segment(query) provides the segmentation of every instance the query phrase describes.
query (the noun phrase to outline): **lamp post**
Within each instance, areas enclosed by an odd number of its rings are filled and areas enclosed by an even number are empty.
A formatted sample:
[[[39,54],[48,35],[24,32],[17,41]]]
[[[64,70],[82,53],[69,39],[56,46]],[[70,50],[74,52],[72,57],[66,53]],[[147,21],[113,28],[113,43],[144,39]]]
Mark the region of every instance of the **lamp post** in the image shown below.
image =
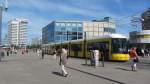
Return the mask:
[[[67,56],[70,56],[70,51],[71,49],[70,48],[71,42],[70,42],[68,34],[69,34],[68,29],[67,32],[67,41],[69,41],[68,45],[69,55]]]
[[[62,49],[62,36],[63,32],[62,34],[62,28],[61,30],[61,44],[60,48]]]

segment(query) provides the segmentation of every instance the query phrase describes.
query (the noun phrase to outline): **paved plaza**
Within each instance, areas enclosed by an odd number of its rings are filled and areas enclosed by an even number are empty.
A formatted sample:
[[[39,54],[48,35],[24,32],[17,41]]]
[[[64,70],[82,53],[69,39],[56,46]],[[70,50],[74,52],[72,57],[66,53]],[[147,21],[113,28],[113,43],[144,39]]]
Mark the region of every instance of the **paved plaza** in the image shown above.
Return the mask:
[[[141,63],[137,64],[139,65],[139,68],[137,72],[132,72],[130,68],[129,62],[105,62],[105,67],[101,67],[95,68],[86,64],[84,59],[70,58],[67,66],[67,70],[69,74],[69,76],[67,77],[62,77],[60,73],[61,72],[59,64],[59,59],[52,59],[54,58],[50,55],[45,55],[45,59],[43,60],[35,53],[30,52],[30,53],[22,55],[20,54],[14,54],[9,56],[5,56],[5,57],[0,64],[0,84],[150,84],[150,63],[149,58],[143,59],[145,58],[142,58]]]

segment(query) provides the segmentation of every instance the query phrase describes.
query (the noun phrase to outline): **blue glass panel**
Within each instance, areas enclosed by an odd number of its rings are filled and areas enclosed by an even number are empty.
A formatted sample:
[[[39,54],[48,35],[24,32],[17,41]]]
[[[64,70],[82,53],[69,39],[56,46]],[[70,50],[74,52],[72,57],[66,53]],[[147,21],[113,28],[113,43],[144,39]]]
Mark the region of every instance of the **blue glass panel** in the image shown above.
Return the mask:
[[[78,27],[82,27],[82,24],[78,23],[80,24],[77,24]]]
[[[61,40],[61,38],[58,34],[55,38],[55,40]]]
[[[83,31],[83,28],[82,27],[78,27],[78,31]]]
[[[76,31],[75,32],[77,31],[77,27],[72,27],[72,31]]]
[[[55,31],[61,31],[61,26],[56,26],[55,29]]]
[[[66,28],[65,27],[61,27],[61,31],[66,31]]]

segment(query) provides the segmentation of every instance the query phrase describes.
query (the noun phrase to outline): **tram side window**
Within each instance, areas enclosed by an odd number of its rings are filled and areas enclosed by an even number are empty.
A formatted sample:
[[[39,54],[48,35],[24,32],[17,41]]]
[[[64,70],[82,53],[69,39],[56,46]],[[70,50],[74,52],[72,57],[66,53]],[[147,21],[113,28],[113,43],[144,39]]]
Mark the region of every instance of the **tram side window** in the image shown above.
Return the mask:
[[[127,48],[126,44],[127,46],[126,41],[125,39],[113,39],[112,44],[113,48],[113,52],[118,53],[120,53],[127,52]]]
[[[72,44],[71,47],[72,50],[75,51],[80,51],[82,46],[79,44]]]
[[[89,51],[90,50],[98,50],[102,51],[105,50],[103,49],[108,50],[109,47],[108,42],[92,42],[94,43],[89,43],[87,47]]]

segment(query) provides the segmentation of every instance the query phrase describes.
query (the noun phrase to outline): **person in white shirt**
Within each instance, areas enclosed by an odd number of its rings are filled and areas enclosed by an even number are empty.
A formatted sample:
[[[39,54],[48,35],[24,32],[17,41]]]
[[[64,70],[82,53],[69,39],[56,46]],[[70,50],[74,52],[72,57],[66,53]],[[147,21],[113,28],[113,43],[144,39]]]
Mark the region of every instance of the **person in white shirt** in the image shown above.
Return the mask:
[[[68,76],[68,74],[65,68],[65,67],[67,63],[68,58],[67,57],[67,50],[64,48],[61,49],[60,62],[59,63],[61,67],[62,73],[63,76],[66,77]]]

